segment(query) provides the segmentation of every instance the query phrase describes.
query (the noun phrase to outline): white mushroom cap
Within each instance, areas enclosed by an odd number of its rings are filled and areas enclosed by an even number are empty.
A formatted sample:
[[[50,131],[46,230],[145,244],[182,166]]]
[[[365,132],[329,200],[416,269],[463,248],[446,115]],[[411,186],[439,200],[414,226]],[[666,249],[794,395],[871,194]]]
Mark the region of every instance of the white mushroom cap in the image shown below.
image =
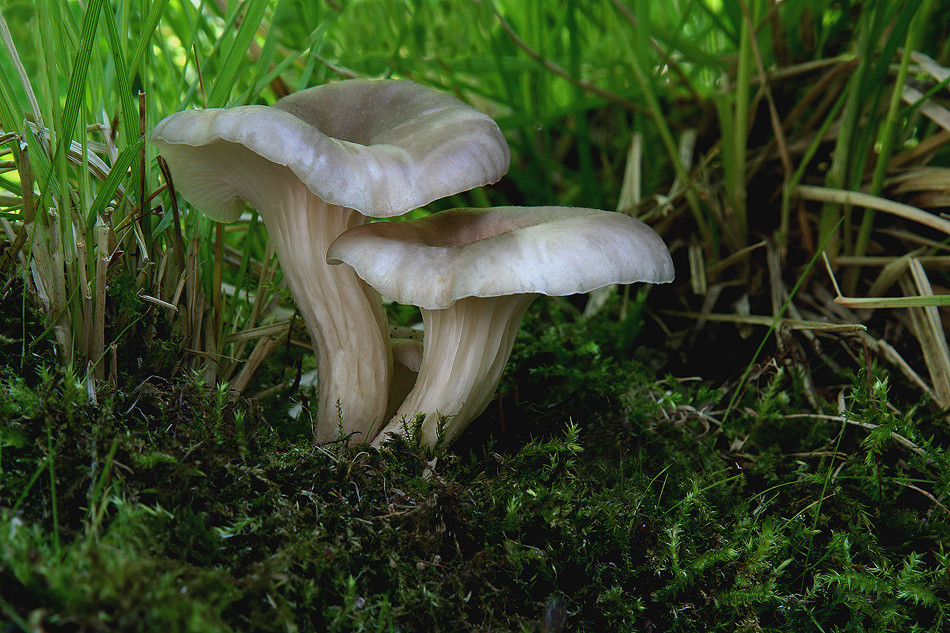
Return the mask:
[[[409,222],[380,222],[348,229],[328,248],[328,262],[348,264],[365,281],[391,300],[420,306],[426,330],[417,382],[387,426],[372,441],[378,447],[389,435],[409,434],[417,415],[424,415],[420,441],[430,447],[454,441],[490,402],[512,348],[517,330],[528,306],[538,295],[564,295],[587,292],[615,283],[672,282],[674,272],[671,256],[659,234],[640,221],[616,212],[560,207],[503,207],[486,209],[454,209]]]
[[[520,294],[540,294],[556,296],[584,293],[615,283],[665,283],[673,280],[674,270],[669,252],[661,237],[643,222],[620,213],[592,209],[559,207],[499,207],[487,209],[451,209],[410,222],[373,223],[345,231],[328,249],[328,262],[349,264],[363,280],[391,300],[428,309],[443,309],[464,297],[487,297]]]
[[[169,115],[154,128],[151,139],[172,167],[177,188],[190,201],[214,219],[233,222],[241,213],[246,195],[241,169],[252,168],[253,154],[290,169],[311,192],[329,204],[343,206],[372,217],[388,217],[402,214],[446,196],[497,181],[508,170],[510,155],[504,136],[491,118],[459,100],[407,80],[348,80],[307,89],[278,100],[272,107],[252,105],[226,109],[190,110]]]

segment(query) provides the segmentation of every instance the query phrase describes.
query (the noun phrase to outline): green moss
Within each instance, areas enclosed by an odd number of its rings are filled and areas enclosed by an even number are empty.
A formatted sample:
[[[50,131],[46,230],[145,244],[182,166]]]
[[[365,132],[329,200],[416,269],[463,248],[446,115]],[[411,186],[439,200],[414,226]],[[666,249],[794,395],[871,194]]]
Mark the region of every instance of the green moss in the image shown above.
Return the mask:
[[[222,630],[267,631],[459,630],[463,623],[482,630],[535,630],[554,621],[573,631],[798,630],[820,624],[824,629],[937,630],[946,623],[947,522],[932,502],[907,484],[942,495],[948,461],[909,417],[880,418],[887,391],[859,392],[868,381],[856,377],[852,414],[927,444],[927,457],[897,449],[888,435],[838,423],[810,422],[825,431],[800,432],[805,422],[785,416],[796,398],[780,396],[794,378],[776,373],[727,426],[705,411],[724,396],[704,385],[650,380],[638,360],[602,357],[585,372],[614,372],[614,380],[574,381],[577,399],[600,393],[601,403],[563,423],[538,401],[518,408],[524,419],[539,415],[550,430],[517,446],[496,441],[464,451],[421,457],[402,445],[379,455],[335,444],[314,449],[305,441],[290,443],[251,411],[236,409],[193,381],[110,395],[111,405],[93,407],[66,377],[47,373],[31,389],[21,379],[7,378],[2,387],[17,396],[21,414],[6,430],[0,491],[0,570],[7,617],[42,622],[46,630]],[[826,449],[829,456],[789,458],[807,449]],[[513,375],[532,360],[523,346]],[[745,427],[749,439],[738,453],[734,446]],[[564,345],[543,353],[563,356]],[[234,422],[244,417],[243,435]],[[589,347],[576,353],[592,359]]]

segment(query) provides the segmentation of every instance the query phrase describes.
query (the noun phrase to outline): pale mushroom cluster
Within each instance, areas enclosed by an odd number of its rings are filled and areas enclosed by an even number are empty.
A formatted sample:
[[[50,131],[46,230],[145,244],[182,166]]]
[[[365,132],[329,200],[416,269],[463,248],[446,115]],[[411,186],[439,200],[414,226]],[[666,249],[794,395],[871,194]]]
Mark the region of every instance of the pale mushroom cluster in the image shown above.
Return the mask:
[[[435,200],[498,181],[509,168],[510,154],[503,134],[491,118],[455,98],[405,80],[348,80],[304,90],[277,101],[274,105],[182,111],[163,119],[150,138],[170,167],[176,190],[215,221],[234,221],[249,203],[263,220],[296,303],[314,343],[318,366],[318,409],[314,424],[315,441],[328,441],[343,433],[353,441],[380,445],[392,434],[407,435],[421,418],[421,443],[431,447],[452,442],[487,406],[496,389],[526,308],[537,296],[586,293],[611,284],[670,282],[674,273],[670,253],[658,234],[642,222],[620,213],[568,207],[508,207],[448,210],[411,221],[366,223],[368,219],[399,216]],[[420,307],[424,323],[424,342],[392,341],[380,297]]]

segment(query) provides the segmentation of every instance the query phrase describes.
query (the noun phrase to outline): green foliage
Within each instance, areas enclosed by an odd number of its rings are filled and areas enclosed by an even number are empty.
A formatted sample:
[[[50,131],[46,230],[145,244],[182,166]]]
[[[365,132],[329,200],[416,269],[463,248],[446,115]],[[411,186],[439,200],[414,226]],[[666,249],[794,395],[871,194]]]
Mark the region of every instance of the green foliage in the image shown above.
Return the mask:
[[[153,557],[148,542],[153,536],[143,526],[156,511],[114,499],[111,504],[114,514],[108,531],[98,535],[87,534],[84,540],[73,543],[65,553],[59,553],[51,545],[48,535],[36,525],[28,525],[5,510],[0,518],[4,536],[0,545],[5,602],[27,612],[39,606],[67,615],[70,622],[81,630],[152,631],[156,629],[188,631],[233,630],[222,617],[223,607],[232,600],[233,588],[228,577],[215,571],[169,564]]]

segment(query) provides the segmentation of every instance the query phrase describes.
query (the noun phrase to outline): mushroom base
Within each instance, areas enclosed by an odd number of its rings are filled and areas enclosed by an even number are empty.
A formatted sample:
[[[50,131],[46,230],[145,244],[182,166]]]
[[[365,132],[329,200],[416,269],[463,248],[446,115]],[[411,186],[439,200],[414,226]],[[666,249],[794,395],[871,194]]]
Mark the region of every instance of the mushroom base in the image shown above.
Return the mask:
[[[419,440],[422,445],[432,447],[451,444],[489,404],[511,352],[520,323],[529,305],[539,294],[523,294],[490,298],[470,297],[461,299],[445,310],[422,310],[425,332],[423,356],[418,377],[414,387],[389,423],[373,440],[373,445],[379,447],[392,433],[409,437],[419,414],[424,415]]]

